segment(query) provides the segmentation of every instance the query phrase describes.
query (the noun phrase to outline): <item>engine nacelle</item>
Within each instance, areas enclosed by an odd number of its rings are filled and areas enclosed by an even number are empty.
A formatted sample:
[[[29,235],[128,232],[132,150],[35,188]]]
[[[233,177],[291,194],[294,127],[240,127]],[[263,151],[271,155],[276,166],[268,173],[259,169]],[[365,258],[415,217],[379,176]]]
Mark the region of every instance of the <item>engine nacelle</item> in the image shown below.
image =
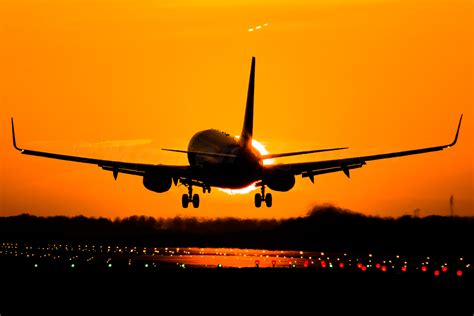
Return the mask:
[[[284,192],[288,191],[294,187],[295,183],[295,176],[292,174],[285,172],[272,172],[264,176],[264,182],[271,190]]]
[[[161,176],[157,176],[153,175],[145,174],[143,178],[143,184],[147,189],[152,191],[155,192],[162,193],[167,191],[171,188],[172,182],[172,181],[171,177]]]

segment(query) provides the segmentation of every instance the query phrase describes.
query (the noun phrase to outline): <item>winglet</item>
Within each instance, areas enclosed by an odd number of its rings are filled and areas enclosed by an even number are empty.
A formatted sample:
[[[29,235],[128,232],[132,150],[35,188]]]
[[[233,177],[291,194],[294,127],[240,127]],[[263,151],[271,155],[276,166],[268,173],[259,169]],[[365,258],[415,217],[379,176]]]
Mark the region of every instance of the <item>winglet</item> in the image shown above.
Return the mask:
[[[13,145],[16,150],[23,151],[23,149],[19,148],[16,143],[16,140],[14,126],[14,121],[13,116],[11,119],[12,131]]]
[[[463,114],[461,114],[457,129],[457,131],[454,139],[452,143],[447,146],[448,148],[454,146],[456,144],[458,137],[461,125]]]

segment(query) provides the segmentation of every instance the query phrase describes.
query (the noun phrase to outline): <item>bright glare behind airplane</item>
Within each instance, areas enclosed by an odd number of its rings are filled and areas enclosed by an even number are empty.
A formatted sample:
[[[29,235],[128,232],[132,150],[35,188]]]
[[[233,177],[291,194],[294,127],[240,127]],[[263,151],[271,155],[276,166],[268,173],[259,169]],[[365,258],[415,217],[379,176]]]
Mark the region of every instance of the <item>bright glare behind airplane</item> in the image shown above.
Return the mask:
[[[295,176],[300,175],[314,183],[314,176],[329,173],[342,171],[346,176],[350,178],[350,169],[361,168],[367,161],[411,155],[443,150],[456,144],[458,137],[462,119],[461,115],[453,142],[447,145],[374,155],[322,161],[268,165],[263,165],[263,160],[305,154],[346,149],[345,147],[262,155],[252,146],[254,105],[255,58],[252,59],[248,92],[242,132],[238,140],[230,135],[214,129],[205,130],[197,133],[191,138],[187,150],[167,149],[162,150],[188,154],[189,166],[158,165],[105,160],[65,155],[19,148],[16,143],[13,118],[11,120],[12,128],[13,146],[23,154],[98,165],[104,170],[112,172],[115,180],[120,173],[142,176],[144,186],[151,191],[162,193],[167,191],[174,185],[182,184],[187,187],[188,193],[182,195],[182,206],[186,209],[191,201],[194,208],[199,207],[200,199],[198,194],[193,194],[193,187],[201,187],[204,193],[211,193],[211,187],[238,189],[246,187],[254,183],[261,188],[261,193],[255,194],[254,202],[256,207],[260,207],[263,201],[268,208],[272,206],[272,193],[265,193],[266,187],[275,191],[289,191],[295,185]]]

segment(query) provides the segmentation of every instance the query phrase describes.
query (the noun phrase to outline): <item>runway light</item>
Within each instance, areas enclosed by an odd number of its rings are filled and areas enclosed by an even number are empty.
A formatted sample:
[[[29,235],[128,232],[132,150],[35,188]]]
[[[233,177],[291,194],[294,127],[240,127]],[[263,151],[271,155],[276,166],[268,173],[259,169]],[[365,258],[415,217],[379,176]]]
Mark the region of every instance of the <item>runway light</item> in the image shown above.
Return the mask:
[[[322,268],[326,268],[326,266],[327,266],[325,261],[323,261],[325,260],[321,261],[321,266]]]
[[[388,271],[387,270],[387,268],[385,265],[381,267],[381,270],[384,272]]]
[[[366,272],[365,271],[368,269],[364,266],[362,266],[362,271]]]
[[[272,260],[272,265],[274,268],[276,264],[276,260]]]
[[[439,270],[435,270],[434,272],[434,276],[439,276],[440,275],[440,271]]]
[[[258,269],[260,262],[259,260],[255,260],[255,264]]]
[[[345,263],[341,262],[340,261],[339,266],[341,269],[344,268],[344,264]]]
[[[71,265],[71,268],[74,268],[75,266],[75,264],[73,262]]]
[[[307,268],[309,264],[308,260],[305,260],[304,263],[304,267]]]
[[[34,264],[34,267],[37,268],[38,266],[38,264]]]
[[[427,267],[426,266],[422,266],[421,270],[423,271],[421,272],[426,272],[427,271]]]
[[[220,262],[217,266],[217,268],[222,268],[222,264]]]
[[[456,274],[458,277],[462,277],[463,273],[462,270],[458,270],[456,273]]]
[[[360,270],[362,267],[362,263],[358,263],[357,266]]]
[[[144,268],[149,268],[147,267],[149,266],[147,262],[144,266],[146,267]]]
[[[406,266],[402,266],[401,270],[402,272],[406,272],[407,271],[407,267]]]
[[[448,267],[447,266],[443,266],[442,268],[442,272],[447,272],[448,271]]]
[[[111,268],[112,266],[112,264],[110,262],[108,265],[108,268]]]
[[[378,263],[374,266],[378,269],[382,268],[380,267],[382,266]]]

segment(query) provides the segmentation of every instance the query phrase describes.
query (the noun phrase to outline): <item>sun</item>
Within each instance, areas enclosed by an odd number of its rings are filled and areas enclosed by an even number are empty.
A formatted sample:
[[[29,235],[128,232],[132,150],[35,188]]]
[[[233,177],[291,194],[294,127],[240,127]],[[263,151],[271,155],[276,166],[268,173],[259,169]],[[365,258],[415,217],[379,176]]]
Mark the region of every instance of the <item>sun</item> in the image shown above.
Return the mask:
[[[221,191],[231,195],[240,194],[246,194],[258,188],[255,185],[256,182],[244,188],[240,189],[225,189],[219,188],[217,189]],[[269,153],[268,152],[263,144],[254,139],[252,139],[252,145],[261,155],[265,155]],[[264,165],[269,165],[274,163],[274,159],[266,159],[262,161]],[[236,136],[237,139],[240,136]]]

